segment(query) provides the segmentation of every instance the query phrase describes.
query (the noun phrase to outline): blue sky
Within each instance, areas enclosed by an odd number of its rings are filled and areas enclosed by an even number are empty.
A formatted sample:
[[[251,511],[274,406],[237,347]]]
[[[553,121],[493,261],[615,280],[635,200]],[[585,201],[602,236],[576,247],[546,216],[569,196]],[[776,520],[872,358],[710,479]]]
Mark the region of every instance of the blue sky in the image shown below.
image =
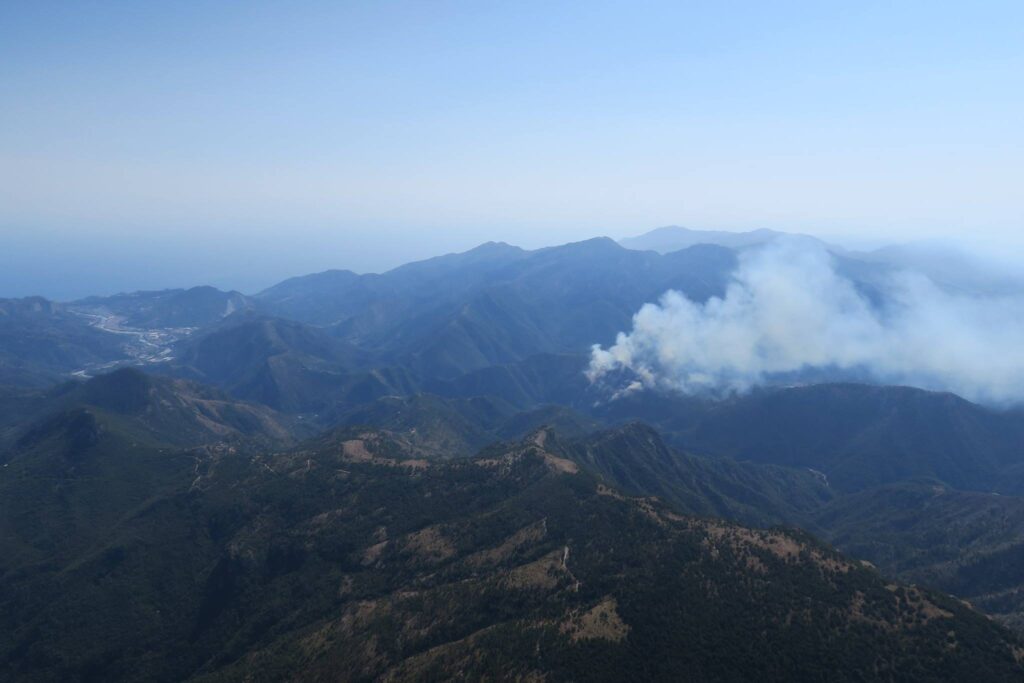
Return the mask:
[[[864,2],[218,3],[17,2],[0,2],[0,236],[0,296],[45,293],[52,296],[206,283],[252,291],[288,275],[335,267],[377,271],[414,258],[499,239],[531,247],[603,234],[619,237],[667,224],[719,229],[786,228],[864,244],[939,236],[1018,246],[1024,226],[1024,2]]]

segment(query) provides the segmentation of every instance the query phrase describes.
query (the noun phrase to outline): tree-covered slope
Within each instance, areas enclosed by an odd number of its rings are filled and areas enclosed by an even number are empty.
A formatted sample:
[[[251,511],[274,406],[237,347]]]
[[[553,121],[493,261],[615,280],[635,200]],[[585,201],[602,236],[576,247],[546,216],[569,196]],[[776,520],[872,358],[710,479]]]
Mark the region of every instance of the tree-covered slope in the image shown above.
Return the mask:
[[[640,423],[632,423],[567,442],[565,447],[574,460],[615,486],[639,494],[656,496],[685,513],[725,518],[762,526],[777,524],[800,524],[806,522],[835,496],[821,476],[809,470],[737,461],[726,458],[697,457],[669,448],[655,430]]]
[[[608,238],[599,238],[530,252],[493,242],[469,251],[409,264],[380,275],[356,275],[338,271],[291,279],[256,295],[256,305],[275,315],[329,328],[336,336],[372,354],[376,365],[397,365],[413,370],[426,379],[454,380],[464,374],[497,365],[508,365],[538,354],[586,354],[593,343],[609,343],[643,303],[654,300],[668,289],[677,289],[700,301],[722,292],[736,259],[731,250],[706,245],[668,255],[624,249]]]
[[[825,474],[836,491],[850,492],[913,478],[930,478],[953,488],[1011,492],[1021,478],[1009,475],[1024,462],[1024,413],[991,409],[977,405],[952,394],[931,392],[912,388],[855,384],[821,384],[759,391],[720,402],[684,398],[640,397],[615,410],[646,419],[670,434],[676,444],[692,452],[781,465],[812,468]]]
[[[0,384],[30,387],[44,387],[65,378],[70,373],[89,365],[105,363],[126,358],[121,336],[96,329],[84,318],[73,313],[64,305],[38,297],[29,297],[22,299],[0,299]]]
[[[249,298],[235,291],[226,292],[210,286],[198,286],[187,289],[174,289],[126,293],[102,297],[90,297],[73,303],[74,308],[91,313],[118,316],[126,326],[136,328],[196,328],[211,325],[234,313],[253,308],[253,303]]]
[[[167,445],[190,447],[214,441],[246,441],[264,444],[288,444],[305,433],[302,425],[264,405],[236,400],[216,389],[188,381],[150,375],[133,368],[123,368],[113,372],[95,377],[83,382],[69,382],[56,387],[46,395],[46,400],[36,402],[37,410],[32,419],[62,411],[78,409],[96,409],[119,421],[144,440]]]
[[[1019,641],[1012,634],[953,598],[884,580],[874,569],[849,561],[800,532],[750,529],[725,522],[682,516],[655,500],[622,495],[579,467],[544,430],[521,442],[487,449],[473,459],[451,462],[428,461],[385,432],[349,431],[322,438],[294,451],[258,454],[211,449],[194,452],[188,465],[168,463],[145,496],[74,549],[26,572],[5,560],[0,598],[0,660],[4,676],[24,680],[397,680],[506,678],[558,680],[863,680],[867,679],[1016,680],[1022,673]],[[61,488],[99,493],[119,483],[110,465],[135,453],[92,452],[77,456],[101,460],[84,477],[66,470]],[[50,534],[73,532],[54,514],[65,503],[52,486],[35,501],[34,519],[53,519]],[[5,471],[4,489],[15,485]]]
[[[928,482],[904,482],[861,492],[833,500],[816,514],[812,523],[847,553],[871,561],[886,573],[953,593],[1019,629],[1024,625],[1024,500],[1017,496],[955,490]]]

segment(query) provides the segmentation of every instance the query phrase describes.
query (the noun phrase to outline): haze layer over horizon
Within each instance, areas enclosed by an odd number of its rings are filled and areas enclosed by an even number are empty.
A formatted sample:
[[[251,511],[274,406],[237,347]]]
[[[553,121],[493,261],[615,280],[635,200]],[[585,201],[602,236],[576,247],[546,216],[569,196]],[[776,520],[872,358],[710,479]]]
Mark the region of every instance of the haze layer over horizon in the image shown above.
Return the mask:
[[[970,239],[1021,251],[1024,121],[1024,5],[1008,1],[957,7],[923,3],[837,5],[803,2],[780,8],[757,3],[520,3],[502,6],[473,3],[360,5],[351,3],[142,5],[115,3],[6,3],[0,17],[0,295],[42,294],[55,297],[200,284],[254,291],[288,276],[338,267],[366,273],[496,239],[530,248],[606,235],[620,238],[672,223],[703,229],[748,230],[762,227],[816,235],[828,241],[899,242],[929,237]]]

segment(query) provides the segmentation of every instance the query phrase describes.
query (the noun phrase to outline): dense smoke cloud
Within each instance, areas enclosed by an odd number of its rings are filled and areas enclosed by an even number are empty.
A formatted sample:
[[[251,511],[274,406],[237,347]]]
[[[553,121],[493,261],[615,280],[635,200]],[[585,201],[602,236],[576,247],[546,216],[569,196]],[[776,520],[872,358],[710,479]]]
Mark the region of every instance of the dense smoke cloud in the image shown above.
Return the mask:
[[[925,277],[910,273],[894,274],[884,285],[883,303],[871,302],[851,281],[838,274],[832,256],[819,246],[799,241],[780,241],[757,251],[745,253],[723,298],[714,298],[701,305],[672,290],[665,293],[658,303],[645,304],[633,318],[633,327],[607,349],[594,346],[588,375],[592,382],[624,370],[634,379],[617,393],[653,388],[720,395],[743,391],[781,376],[810,371],[865,375],[878,382],[906,384],[934,390],[948,390],[977,401],[1000,404],[1024,401],[1024,299],[958,296],[942,290]]]

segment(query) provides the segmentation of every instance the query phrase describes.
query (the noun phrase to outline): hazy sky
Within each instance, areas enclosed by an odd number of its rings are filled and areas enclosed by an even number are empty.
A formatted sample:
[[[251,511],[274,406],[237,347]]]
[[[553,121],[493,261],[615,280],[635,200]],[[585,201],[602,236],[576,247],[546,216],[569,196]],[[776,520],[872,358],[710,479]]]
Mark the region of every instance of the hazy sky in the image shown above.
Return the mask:
[[[0,294],[57,296],[204,283],[253,291],[289,275],[337,267],[368,271],[496,238],[529,247],[606,234],[617,238],[667,224],[720,229],[778,228],[866,242],[950,235],[1020,248],[1024,239],[1024,2],[1002,2],[436,2],[5,2],[0,7]]]

